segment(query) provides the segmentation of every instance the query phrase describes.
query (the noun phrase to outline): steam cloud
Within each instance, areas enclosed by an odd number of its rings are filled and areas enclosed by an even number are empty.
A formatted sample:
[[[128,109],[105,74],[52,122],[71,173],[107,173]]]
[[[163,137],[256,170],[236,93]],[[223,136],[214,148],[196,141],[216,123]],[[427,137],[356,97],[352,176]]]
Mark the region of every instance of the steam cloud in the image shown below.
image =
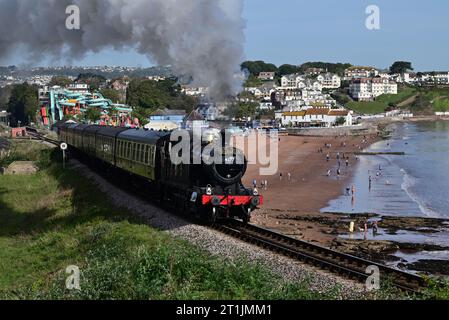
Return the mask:
[[[97,52],[109,48],[117,50],[135,50],[161,65],[171,65],[176,74],[192,77],[195,85],[209,86],[211,97],[217,99],[237,93],[241,86],[241,78],[235,76],[240,72],[240,63],[243,59],[244,23],[242,16],[242,0],[0,0],[0,60],[19,49],[29,60],[34,62],[49,56],[55,59],[68,61],[80,58],[89,52]],[[80,8],[81,20],[81,30],[67,30],[66,25],[66,8],[70,5],[76,5]]]

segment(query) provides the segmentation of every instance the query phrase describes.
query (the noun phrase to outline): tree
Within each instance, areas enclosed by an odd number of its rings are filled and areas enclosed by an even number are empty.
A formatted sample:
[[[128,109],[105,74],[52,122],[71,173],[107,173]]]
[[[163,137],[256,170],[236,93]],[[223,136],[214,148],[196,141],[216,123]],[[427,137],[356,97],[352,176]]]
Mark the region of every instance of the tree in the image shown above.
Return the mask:
[[[336,63],[316,62],[307,62],[303,64],[300,67],[301,72],[305,72],[307,69],[312,68],[320,68],[328,71],[328,72],[337,74],[341,76],[343,76],[346,69],[352,66],[351,64],[347,63]]]
[[[133,107],[141,107],[145,109],[155,110],[160,108],[179,109],[190,111],[198,104],[196,99],[182,94],[179,85],[178,86],[174,80],[169,79],[162,81],[156,81],[135,79],[130,82],[127,92],[127,104]]]
[[[278,68],[273,64],[263,62],[265,61],[247,61],[243,63],[242,62],[241,68],[242,70],[246,70],[252,75],[256,77],[262,72],[278,72]]]
[[[55,86],[66,87],[73,82],[72,81],[70,78],[69,78],[65,76],[54,76],[51,80],[49,84],[51,86]]]
[[[401,61],[396,61],[390,68],[390,73],[393,74],[402,74],[410,70],[415,70],[412,68],[412,64],[411,62]]]
[[[152,111],[151,109],[148,109],[140,107],[135,107],[137,108],[133,108],[132,115],[131,113],[132,118],[137,118],[139,121],[140,125],[144,126],[149,123],[149,116],[151,115]]]
[[[263,81],[258,78],[257,77],[253,75],[249,75],[248,79],[245,81],[244,86],[247,87],[258,87],[262,85],[263,83]]]
[[[7,110],[11,113],[14,123],[20,122],[23,124],[30,124],[30,122],[34,121],[38,108],[38,93],[37,88],[26,83],[18,85],[14,85],[12,89],[11,94],[9,101],[7,105]]]
[[[249,117],[254,118],[255,118],[258,105],[258,103],[249,102],[249,103],[244,102],[240,102],[242,103],[234,104],[228,107],[225,113],[228,117],[245,120]]]
[[[12,86],[6,86],[2,88],[0,88],[0,108],[6,108],[10,99],[12,88]]]
[[[345,117],[338,117],[336,120],[335,124],[338,126],[341,126],[345,124],[346,122],[346,121]]]
[[[97,107],[89,107],[85,114],[85,118],[91,123],[95,123],[101,119],[101,114],[102,116],[101,109]]]
[[[81,73],[83,74],[79,74],[79,75],[75,81],[75,82],[87,84],[89,85],[91,90],[94,91],[98,91],[101,86],[105,83],[106,83],[106,78],[103,76],[91,73]]]
[[[298,66],[293,65],[289,64],[283,64],[285,65],[281,65],[278,70],[278,75],[281,77],[285,75],[293,74],[296,73],[300,72],[301,68]]]
[[[121,100],[120,93],[116,90],[109,88],[103,88],[105,89],[101,89],[100,92],[104,97],[105,99],[109,99],[110,100],[114,103],[122,101]]]

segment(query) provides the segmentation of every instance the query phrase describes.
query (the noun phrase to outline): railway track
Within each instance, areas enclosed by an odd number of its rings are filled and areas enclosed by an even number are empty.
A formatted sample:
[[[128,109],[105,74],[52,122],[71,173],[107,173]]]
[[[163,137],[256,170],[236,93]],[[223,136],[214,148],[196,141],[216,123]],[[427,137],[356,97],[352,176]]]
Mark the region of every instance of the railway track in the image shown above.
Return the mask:
[[[59,141],[54,140],[46,137],[40,133],[39,133],[37,129],[30,127],[26,127],[27,134],[31,137],[37,140],[45,141],[46,142],[52,144],[56,146],[59,146]]]
[[[365,283],[372,273],[367,273],[368,267],[376,267],[379,271],[379,278],[381,282],[386,279],[395,287],[401,291],[413,293],[419,293],[420,289],[426,286],[426,283],[422,277],[392,268],[354,256],[340,252],[287,236],[273,231],[249,224],[245,224],[239,221],[234,220],[225,224],[215,225],[213,228],[244,241],[298,260],[307,264],[338,274],[347,278],[359,281]]]
[[[420,289],[426,286],[425,280],[420,276],[405,272],[377,263],[358,257],[340,252],[281,234],[273,231],[250,224],[245,224],[237,220],[233,220],[223,224],[217,224],[211,227],[216,230],[241,240],[295,259],[305,263],[350,279],[365,283],[370,275],[367,271],[368,267],[377,267],[379,271],[379,277],[380,281],[387,279],[395,287],[402,291],[413,293],[419,293]],[[39,133],[35,128],[27,128],[27,132],[31,137],[59,146],[59,142],[48,138]]]

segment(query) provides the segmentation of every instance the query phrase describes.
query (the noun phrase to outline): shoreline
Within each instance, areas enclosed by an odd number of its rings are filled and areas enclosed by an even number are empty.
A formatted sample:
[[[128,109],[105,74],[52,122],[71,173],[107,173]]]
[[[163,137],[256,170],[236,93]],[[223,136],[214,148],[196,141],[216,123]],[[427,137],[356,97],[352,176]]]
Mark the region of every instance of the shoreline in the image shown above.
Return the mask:
[[[296,136],[282,137],[279,154],[279,171],[284,172],[292,171],[292,181],[280,180],[279,176],[267,177],[269,189],[260,193],[265,197],[264,206],[254,214],[253,223],[296,238],[329,247],[375,261],[389,264],[393,263],[398,267],[410,270],[415,270],[424,264],[431,266],[430,270],[438,274],[448,274],[442,260],[427,260],[408,264],[400,255],[431,252],[446,254],[449,250],[449,244],[438,245],[426,242],[425,237],[444,237],[449,231],[449,220],[433,218],[398,216],[386,216],[361,212],[343,213],[321,212],[334,200],[342,196],[355,177],[359,163],[355,158],[359,152],[384,138],[378,135],[366,137],[366,144],[362,143],[364,138],[359,136],[339,137],[318,137]],[[355,221],[357,226],[365,219],[379,221],[381,237],[370,236],[357,231],[351,235],[348,230],[350,221]],[[349,167],[343,167],[341,179],[337,180],[335,176],[327,177],[325,172],[329,166],[336,168],[335,155],[339,152],[350,156]],[[248,167],[244,182],[248,186],[252,184],[257,166]],[[316,151],[330,141],[334,145],[322,154]],[[332,160],[328,163],[325,159],[328,151]],[[341,142],[346,140],[347,147],[342,147]],[[262,178],[257,176],[258,183]],[[363,144],[362,150],[358,148]]]
[[[245,185],[251,185],[255,178],[259,184],[262,178],[268,180],[268,189],[260,191],[264,198],[264,204],[261,209],[256,212],[253,218],[253,223],[266,227],[312,242],[319,243],[326,246],[330,246],[335,237],[329,230],[323,230],[322,226],[311,221],[299,224],[294,221],[286,221],[278,216],[286,212],[296,218],[301,217],[326,217],[330,215],[320,212],[333,200],[343,195],[347,187],[352,188],[351,183],[358,164],[357,153],[383,139],[378,135],[368,136],[348,136],[326,137],[293,136],[281,137],[279,148],[279,170],[276,176],[262,177],[258,175],[258,165],[250,165],[243,181]],[[340,154],[341,175],[338,179],[336,171],[338,166],[337,154]],[[332,148],[325,148],[324,144],[332,144]],[[347,167],[343,156],[349,158]],[[286,177],[289,171],[291,175],[291,181]],[[325,160],[328,153],[330,157],[329,163]],[[331,169],[331,177],[327,176],[327,171]],[[323,147],[323,154],[317,151]],[[282,181],[279,176],[281,171],[283,174]]]

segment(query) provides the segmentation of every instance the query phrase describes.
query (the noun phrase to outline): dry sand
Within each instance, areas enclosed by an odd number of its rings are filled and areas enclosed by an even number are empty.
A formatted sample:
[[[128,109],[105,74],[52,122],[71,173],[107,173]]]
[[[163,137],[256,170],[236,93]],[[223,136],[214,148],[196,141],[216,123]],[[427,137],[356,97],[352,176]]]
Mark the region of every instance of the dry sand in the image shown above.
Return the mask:
[[[331,218],[332,215],[320,213],[321,209],[327,206],[330,201],[342,195],[345,191],[346,187],[350,186],[353,171],[358,161],[354,153],[379,140],[378,136],[320,137],[290,136],[282,136],[280,141],[279,148],[279,170],[275,176],[259,176],[259,165],[249,165],[244,181],[245,185],[250,186],[255,178],[259,186],[262,180],[268,180],[268,190],[260,190],[264,198],[264,206],[253,215],[253,223],[309,241],[328,246],[336,236],[331,233],[331,229],[312,221],[279,218],[280,215],[287,215],[292,217],[311,218],[324,217]],[[336,158],[340,152],[341,164],[341,177],[337,178],[338,162]],[[349,158],[349,165],[347,168],[343,155]],[[330,154],[330,162],[326,161],[326,154]],[[327,176],[327,170],[332,170],[331,177]],[[325,148],[325,144],[331,144],[332,148]],[[288,173],[291,173],[291,181],[288,180]],[[319,153],[318,149],[323,149],[323,153]],[[282,172],[282,181],[279,177]]]

